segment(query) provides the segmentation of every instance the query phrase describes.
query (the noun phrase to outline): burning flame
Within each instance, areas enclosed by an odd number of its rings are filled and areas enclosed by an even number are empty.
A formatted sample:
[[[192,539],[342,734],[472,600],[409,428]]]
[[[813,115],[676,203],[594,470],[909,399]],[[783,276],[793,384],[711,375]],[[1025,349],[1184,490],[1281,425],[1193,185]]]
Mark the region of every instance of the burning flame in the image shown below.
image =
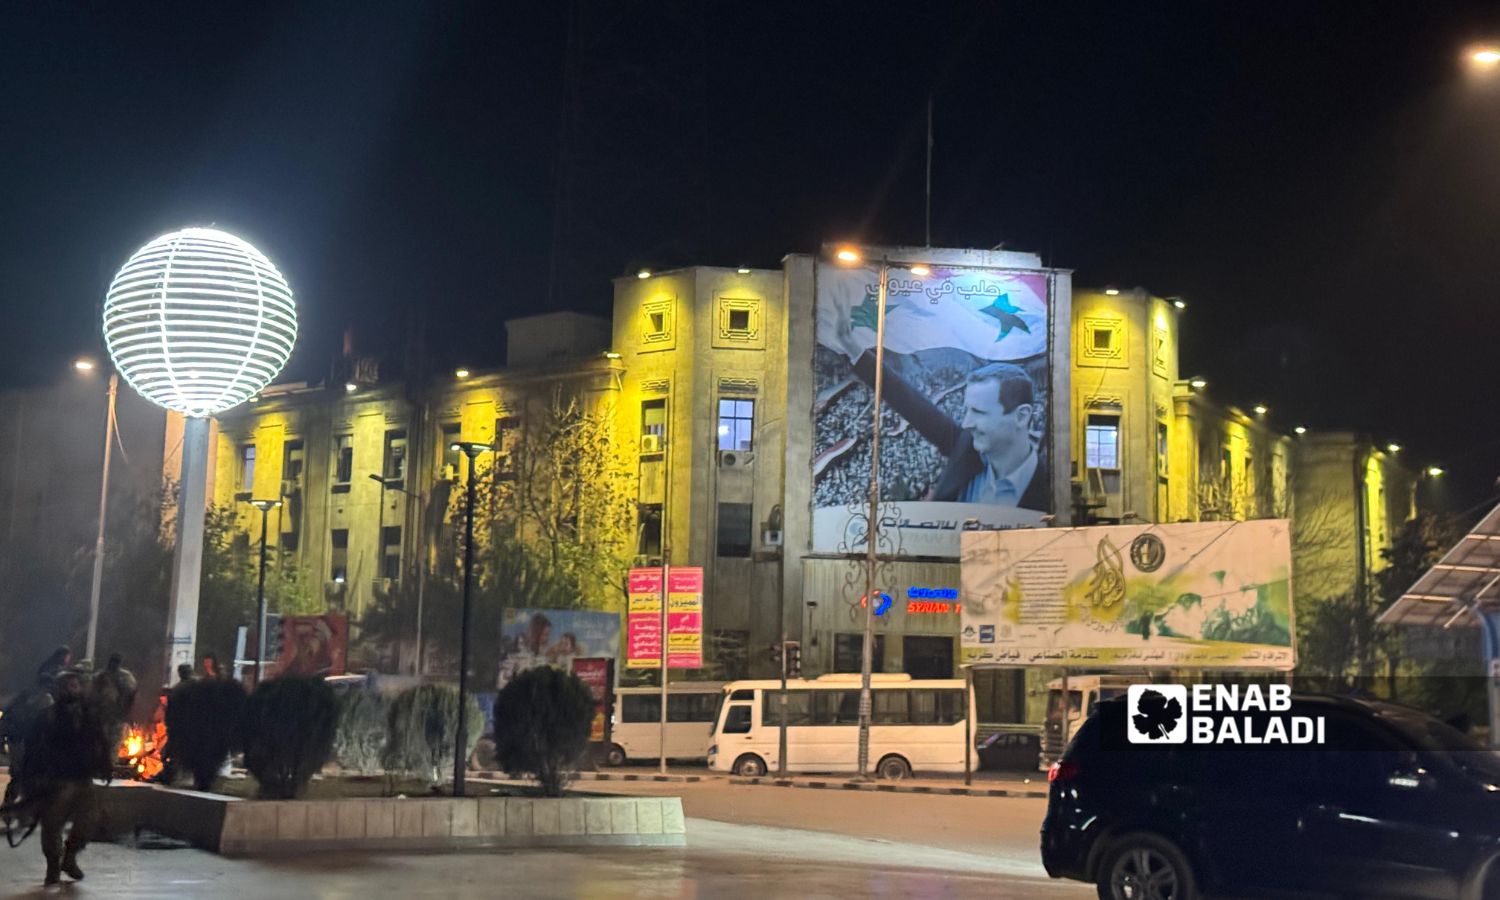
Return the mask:
[[[132,725],[125,733],[117,751],[118,758],[136,772],[136,777],[143,780],[151,778],[160,772],[163,764],[160,758],[160,749],[165,739],[165,728],[159,722],[150,740],[141,728]]]

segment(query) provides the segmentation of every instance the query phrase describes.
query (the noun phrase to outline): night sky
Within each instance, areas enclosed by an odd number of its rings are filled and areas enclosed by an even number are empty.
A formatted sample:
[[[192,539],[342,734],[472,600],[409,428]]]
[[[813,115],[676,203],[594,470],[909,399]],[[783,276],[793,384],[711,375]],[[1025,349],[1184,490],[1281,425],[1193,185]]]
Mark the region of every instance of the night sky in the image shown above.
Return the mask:
[[[403,339],[424,316],[435,364],[503,362],[503,319],[555,307],[607,312],[611,278],[644,265],[778,265],[781,256],[842,238],[921,244],[926,98],[934,101],[933,243],[1035,250],[1084,285],[1137,285],[1186,299],[1184,374],[1203,374],[1218,400],[1268,404],[1280,425],[1355,429],[1404,444],[1413,464],[1443,464],[1452,509],[1484,501],[1500,471],[1500,418],[1491,409],[1500,305],[1500,69],[1479,77],[1461,60],[1465,47],[1500,34],[1495,4],[1416,2],[779,3],[411,3],[7,3],[0,9],[0,295],[10,338],[0,360],[0,385],[57,382],[76,353],[98,350],[97,311],[111,273],[151,236],[189,224],[216,224],[255,243],[285,272],[298,296],[304,331],[290,376],[321,378],[351,324],[360,351],[399,356]]]

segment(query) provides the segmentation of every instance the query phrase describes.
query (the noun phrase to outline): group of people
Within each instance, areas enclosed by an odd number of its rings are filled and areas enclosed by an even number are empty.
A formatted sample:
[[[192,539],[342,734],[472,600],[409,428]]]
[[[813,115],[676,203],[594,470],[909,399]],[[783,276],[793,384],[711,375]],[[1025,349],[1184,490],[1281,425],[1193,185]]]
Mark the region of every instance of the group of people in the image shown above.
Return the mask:
[[[117,653],[110,657],[107,666],[96,674],[88,663],[74,664],[68,646],[59,647],[38,669],[36,684],[13,699],[0,718],[0,737],[9,747],[10,775],[0,810],[8,830],[27,822],[40,827],[42,848],[46,861],[46,884],[57,884],[64,873],[76,881],[84,877],[77,858],[88,842],[97,814],[94,780],[110,780],[122,731],[136,699],[137,683]]]

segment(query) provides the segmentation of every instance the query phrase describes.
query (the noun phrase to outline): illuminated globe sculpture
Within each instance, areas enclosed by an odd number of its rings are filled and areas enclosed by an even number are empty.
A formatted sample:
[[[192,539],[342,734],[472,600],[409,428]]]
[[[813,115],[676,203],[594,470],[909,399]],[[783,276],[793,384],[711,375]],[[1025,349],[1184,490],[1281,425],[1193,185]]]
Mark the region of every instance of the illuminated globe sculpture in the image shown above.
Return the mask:
[[[190,228],[157,237],[132,255],[112,281],[104,304],[103,325],[107,348],[122,378],[147,400],[189,417],[210,416],[243,403],[270,383],[289,360],[297,332],[296,311],[291,291],[283,275],[253,245],[225,232],[204,228]]]
[[[231,409],[262,391],[283,368],[291,355],[297,331],[295,303],[286,279],[257,248],[230,234],[213,229],[189,228],[158,237],[134,253],[111,282],[103,307],[103,336],[118,372],[144,398],[184,417],[181,447],[181,477],[174,520],[175,540],[166,640],[165,683],[169,685],[178,666],[193,663],[202,559],[211,415]]]

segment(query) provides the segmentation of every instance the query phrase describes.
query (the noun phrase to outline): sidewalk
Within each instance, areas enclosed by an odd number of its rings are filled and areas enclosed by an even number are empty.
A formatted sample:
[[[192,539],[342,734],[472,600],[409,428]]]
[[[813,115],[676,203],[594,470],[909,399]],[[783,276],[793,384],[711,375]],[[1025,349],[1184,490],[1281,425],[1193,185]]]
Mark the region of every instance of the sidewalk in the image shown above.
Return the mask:
[[[1028,780],[1023,776],[1012,776],[1007,779],[989,777],[981,778],[976,775],[971,785],[964,785],[961,778],[916,778],[897,781],[878,780],[862,782],[851,777],[823,776],[791,776],[783,778],[772,776],[750,778],[728,777],[730,784],[760,785],[781,787],[963,796],[1045,799],[1047,795],[1045,776]]]

